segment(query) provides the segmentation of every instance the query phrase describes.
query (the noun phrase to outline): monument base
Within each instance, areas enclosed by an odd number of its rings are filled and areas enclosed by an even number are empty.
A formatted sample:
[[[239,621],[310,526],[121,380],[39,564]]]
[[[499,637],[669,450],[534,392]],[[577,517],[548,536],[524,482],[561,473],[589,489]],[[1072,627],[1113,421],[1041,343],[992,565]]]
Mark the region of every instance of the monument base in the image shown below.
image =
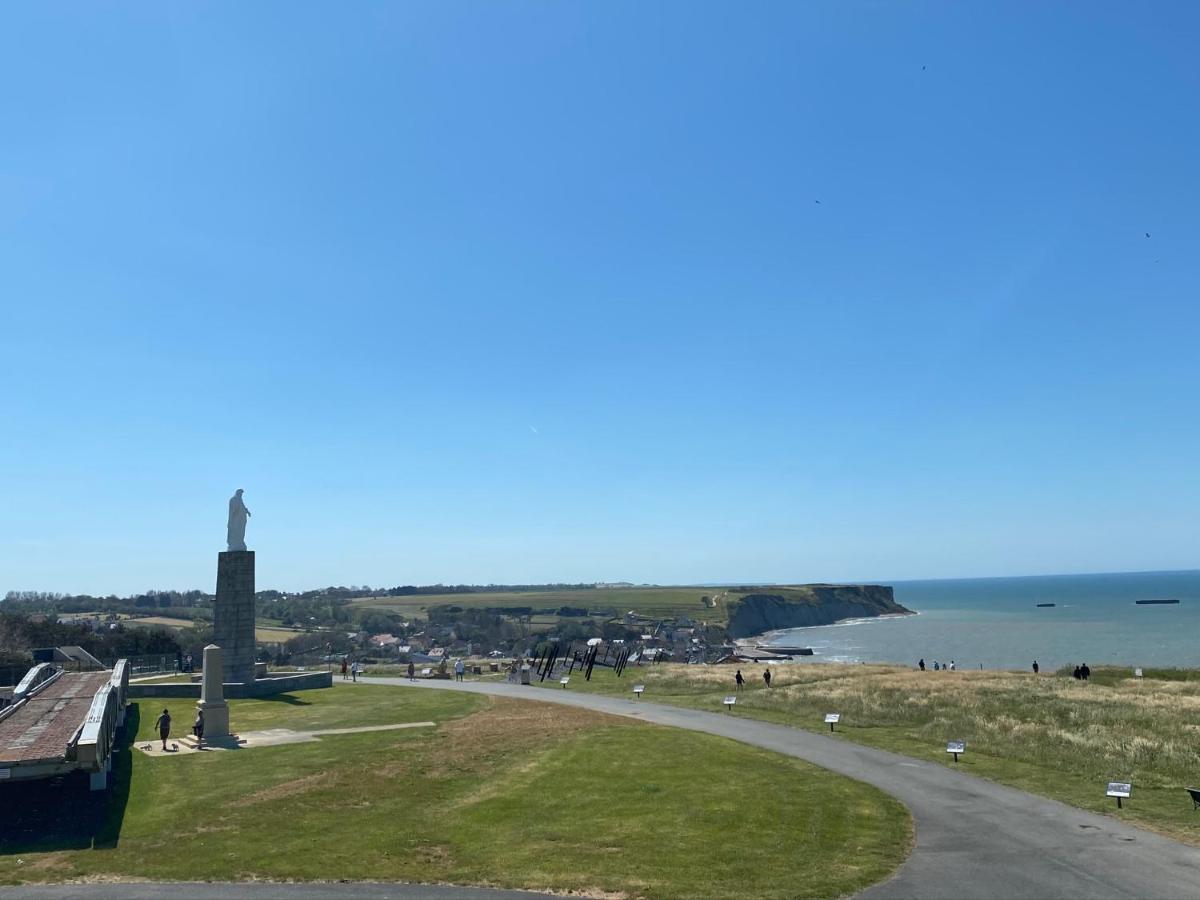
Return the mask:
[[[253,551],[227,551],[219,553],[214,609],[214,643],[220,646],[224,653],[224,680],[241,683],[252,683],[256,677],[255,614],[255,555]]]
[[[229,735],[229,712],[227,703],[206,703],[202,701],[197,705],[197,709],[203,711],[204,717],[204,739],[225,737]]]

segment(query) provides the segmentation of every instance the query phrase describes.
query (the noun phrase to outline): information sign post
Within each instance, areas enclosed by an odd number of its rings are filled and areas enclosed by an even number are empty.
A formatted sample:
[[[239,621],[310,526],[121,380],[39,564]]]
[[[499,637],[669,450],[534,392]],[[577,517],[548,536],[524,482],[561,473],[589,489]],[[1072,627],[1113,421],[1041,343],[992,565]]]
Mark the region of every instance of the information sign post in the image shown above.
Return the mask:
[[[1132,783],[1110,782],[1107,786],[1106,796],[1116,798],[1118,809],[1122,808],[1122,799],[1128,799],[1131,795]]]

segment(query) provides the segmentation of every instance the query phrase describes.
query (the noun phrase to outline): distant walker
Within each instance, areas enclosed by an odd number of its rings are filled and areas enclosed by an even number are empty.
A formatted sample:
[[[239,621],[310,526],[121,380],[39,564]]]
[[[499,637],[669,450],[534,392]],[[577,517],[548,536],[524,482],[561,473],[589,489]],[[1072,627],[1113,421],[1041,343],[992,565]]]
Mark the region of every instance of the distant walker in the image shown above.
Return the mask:
[[[227,529],[227,543],[229,551],[246,551],[245,534],[248,518],[251,514],[242,499],[243,489],[239,488],[229,500],[229,511]]]

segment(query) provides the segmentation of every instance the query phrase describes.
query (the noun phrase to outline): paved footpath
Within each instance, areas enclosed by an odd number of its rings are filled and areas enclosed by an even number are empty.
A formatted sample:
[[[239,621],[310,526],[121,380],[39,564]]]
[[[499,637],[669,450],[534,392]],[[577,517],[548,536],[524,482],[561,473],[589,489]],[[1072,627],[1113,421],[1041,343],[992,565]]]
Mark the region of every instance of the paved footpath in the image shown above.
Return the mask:
[[[415,689],[461,690],[571,705],[717,735],[793,756],[877,787],[903,802],[914,816],[916,847],[895,877],[860,894],[861,900],[1009,900],[1068,900],[1200,898],[1200,850],[1120,822],[934,764],[789,727],[740,717],[734,713],[713,713],[599,695],[508,684],[373,678],[366,681]]]

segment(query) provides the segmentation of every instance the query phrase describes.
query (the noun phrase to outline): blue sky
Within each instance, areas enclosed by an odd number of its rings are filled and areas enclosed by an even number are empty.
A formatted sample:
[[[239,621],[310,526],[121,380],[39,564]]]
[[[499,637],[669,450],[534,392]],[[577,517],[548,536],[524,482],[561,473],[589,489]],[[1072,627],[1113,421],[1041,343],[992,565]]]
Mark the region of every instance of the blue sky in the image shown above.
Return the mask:
[[[0,422],[0,588],[100,592],[212,586],[229,494],[245,487],[260,586],[295,589],[328,584],[626,580],[656,582],[846,580],[1196,567],[1197,426],[1200,73],[1194,55],[1200,8],[1190,3],[390,3],[287,3],[43,5],[5,8],[0,33]]]

